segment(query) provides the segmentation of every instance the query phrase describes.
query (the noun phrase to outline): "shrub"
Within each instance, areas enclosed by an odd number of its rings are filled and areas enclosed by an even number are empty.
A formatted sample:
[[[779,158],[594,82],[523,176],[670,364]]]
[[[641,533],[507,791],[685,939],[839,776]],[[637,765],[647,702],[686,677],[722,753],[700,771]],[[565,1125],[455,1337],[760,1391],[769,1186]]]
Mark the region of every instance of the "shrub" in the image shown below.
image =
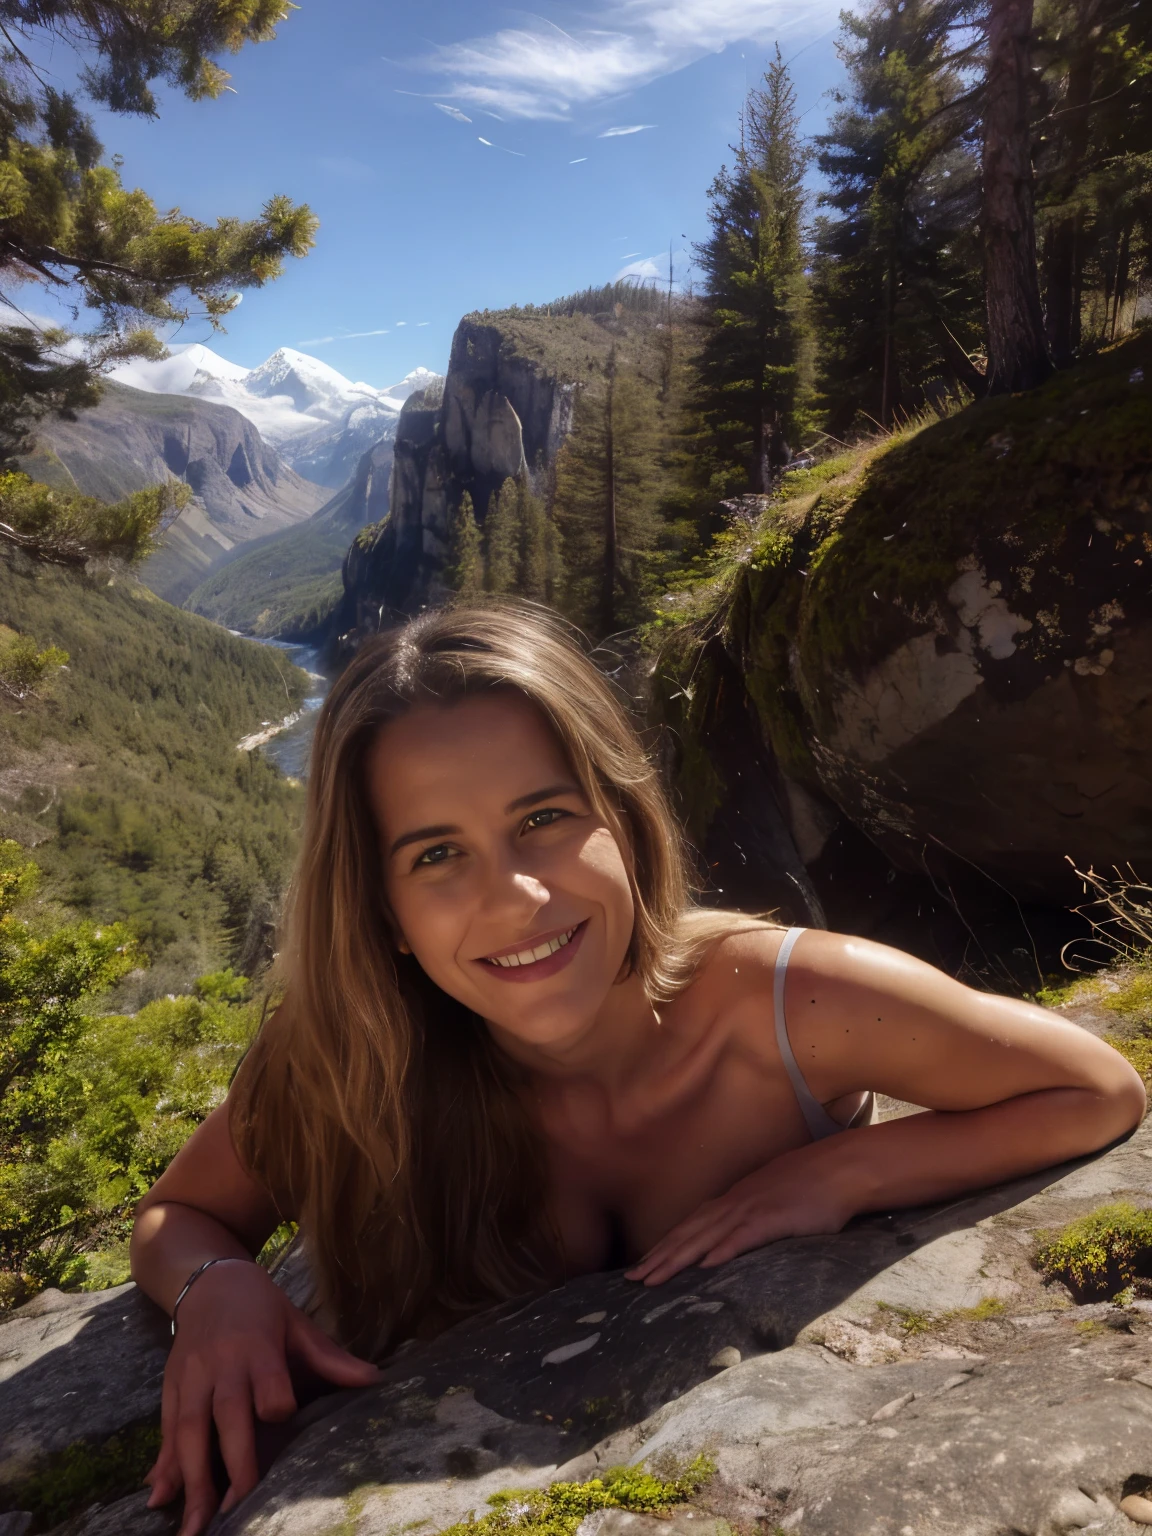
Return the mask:
[[[1133,1284],[1139,1276],[1148,1274],[1152,1265],[1152,1210],[1138,1208],[1127,1202],[1116,1202],[1076,1219],[1057,1232],[1041,1234],[1034,1259],[1047,1280],[1063,1280],[1077,1301],[1109,1299]]]
[[[193,492],[179,481],[145,488],[114,504],[76,493],[61,492],[34,481],[22,473],[12,472],[0,475],[0,533],[39,557],[70,564],[83,564],[91,556],[112,556],[135,564],[154,552],[164,529],[188,503]]]

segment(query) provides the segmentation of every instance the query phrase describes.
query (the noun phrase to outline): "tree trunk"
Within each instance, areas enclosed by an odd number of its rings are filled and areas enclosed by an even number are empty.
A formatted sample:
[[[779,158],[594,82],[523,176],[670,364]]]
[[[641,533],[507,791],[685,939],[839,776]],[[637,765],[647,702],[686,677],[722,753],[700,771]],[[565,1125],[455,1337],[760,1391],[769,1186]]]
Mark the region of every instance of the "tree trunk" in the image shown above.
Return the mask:
[[[894,394],[894,373],[895,277],[894,264],[889,260],[886,276],[884,338],[881,389],[880,422],[883,427],[888,426],[895,407]]]
[[[1029,84],[1033,0],[991,0],[989,27],[983,155],[983,233],[988,336],[988,389],[991,394],[1029,389],[1040,383],[1051,371],[1037,271],[1029,115]]]
[[[615,630],[615,597],[617,566],[617,529],[614,395],[615,371],[615,355],[613,351],[607,367],[605,457],[607,466],[600,616],[602,636],[610,635]]]
[[[1072,364],[1079,341],[1081,213],[1075,211],[1059,221],[1051,232],[1046,270],[1045,308],[1051,356],[1058,368]],[[1089,117],[1096,52],[1087,7],[1081,10],[1078,49],[1071,63],[1062,115],[1066,115],[1064,162],[1060,178],[1064,197],[1073,195],[1077,187],[1089,144]]]

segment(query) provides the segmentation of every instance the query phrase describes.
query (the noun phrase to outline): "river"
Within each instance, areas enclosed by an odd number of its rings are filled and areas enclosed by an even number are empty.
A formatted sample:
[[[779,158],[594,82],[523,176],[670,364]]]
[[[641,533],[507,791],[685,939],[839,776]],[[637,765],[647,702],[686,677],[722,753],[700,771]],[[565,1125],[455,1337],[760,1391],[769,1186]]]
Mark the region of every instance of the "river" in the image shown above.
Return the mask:
[[[268,646],[282,653],[292,663],[306,672],[310,680],[309,691],[294,722],[277,731],[258,748],[288,777],[306,779],[312,739],[318,712],[333,681],[320,670],[319,651],[314,647],[272,639],[259,639],[258,643]]]

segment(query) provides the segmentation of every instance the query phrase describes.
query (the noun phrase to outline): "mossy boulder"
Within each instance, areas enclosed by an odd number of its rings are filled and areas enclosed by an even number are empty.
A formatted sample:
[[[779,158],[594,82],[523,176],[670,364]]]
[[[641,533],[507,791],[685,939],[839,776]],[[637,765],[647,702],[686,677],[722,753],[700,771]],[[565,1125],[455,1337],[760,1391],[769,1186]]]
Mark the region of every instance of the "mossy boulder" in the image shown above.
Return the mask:
[[[905,870],[977,866],[1023,899],[1061,900],[1074,889],[1067,856],[1082,865],[1152,867],[1152,338],[1142,335],[1024,395],[986,401],[821,469],[819,484],[798,475],[748,539],[709,624],[743,679],[746,702],[789,790],[835,806]],[[706,719],[712,706],[697,693],[677,723],[685,758],[722,755],[724,744],[692,739],[690,714]],[[676,640],[672,675],[690,677],[706,646],[690,628]]]

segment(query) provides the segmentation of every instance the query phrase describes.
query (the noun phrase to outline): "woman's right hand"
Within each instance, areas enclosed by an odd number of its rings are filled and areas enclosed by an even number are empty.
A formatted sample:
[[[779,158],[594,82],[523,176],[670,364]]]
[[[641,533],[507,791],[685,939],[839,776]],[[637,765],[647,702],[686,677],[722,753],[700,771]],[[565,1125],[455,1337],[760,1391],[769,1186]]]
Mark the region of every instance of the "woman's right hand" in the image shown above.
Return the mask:
[[[249,1261],[231,1261],[214,1265],[197,1279],[179,1304],[176,1334],[165,1371],[161,1417],[162,1444],[158,1459],[144,1480],[151,1485],[150,1508],[166,1504],[184,1490],[184,1512],[178,1536],[198,1536],[216,1512],[218,1500],[211,1473],[211,1429],[214,1421],[230,1482],[220,1510],[230,1509],[257,1484],[254,1417],[272,1423],[288,1419],[298,1407],[287,1364],[293,1359],[338,1387],[368,1387],[380,1378],[377,1368],[342,1349],[286,1297],[261,1266]]]

